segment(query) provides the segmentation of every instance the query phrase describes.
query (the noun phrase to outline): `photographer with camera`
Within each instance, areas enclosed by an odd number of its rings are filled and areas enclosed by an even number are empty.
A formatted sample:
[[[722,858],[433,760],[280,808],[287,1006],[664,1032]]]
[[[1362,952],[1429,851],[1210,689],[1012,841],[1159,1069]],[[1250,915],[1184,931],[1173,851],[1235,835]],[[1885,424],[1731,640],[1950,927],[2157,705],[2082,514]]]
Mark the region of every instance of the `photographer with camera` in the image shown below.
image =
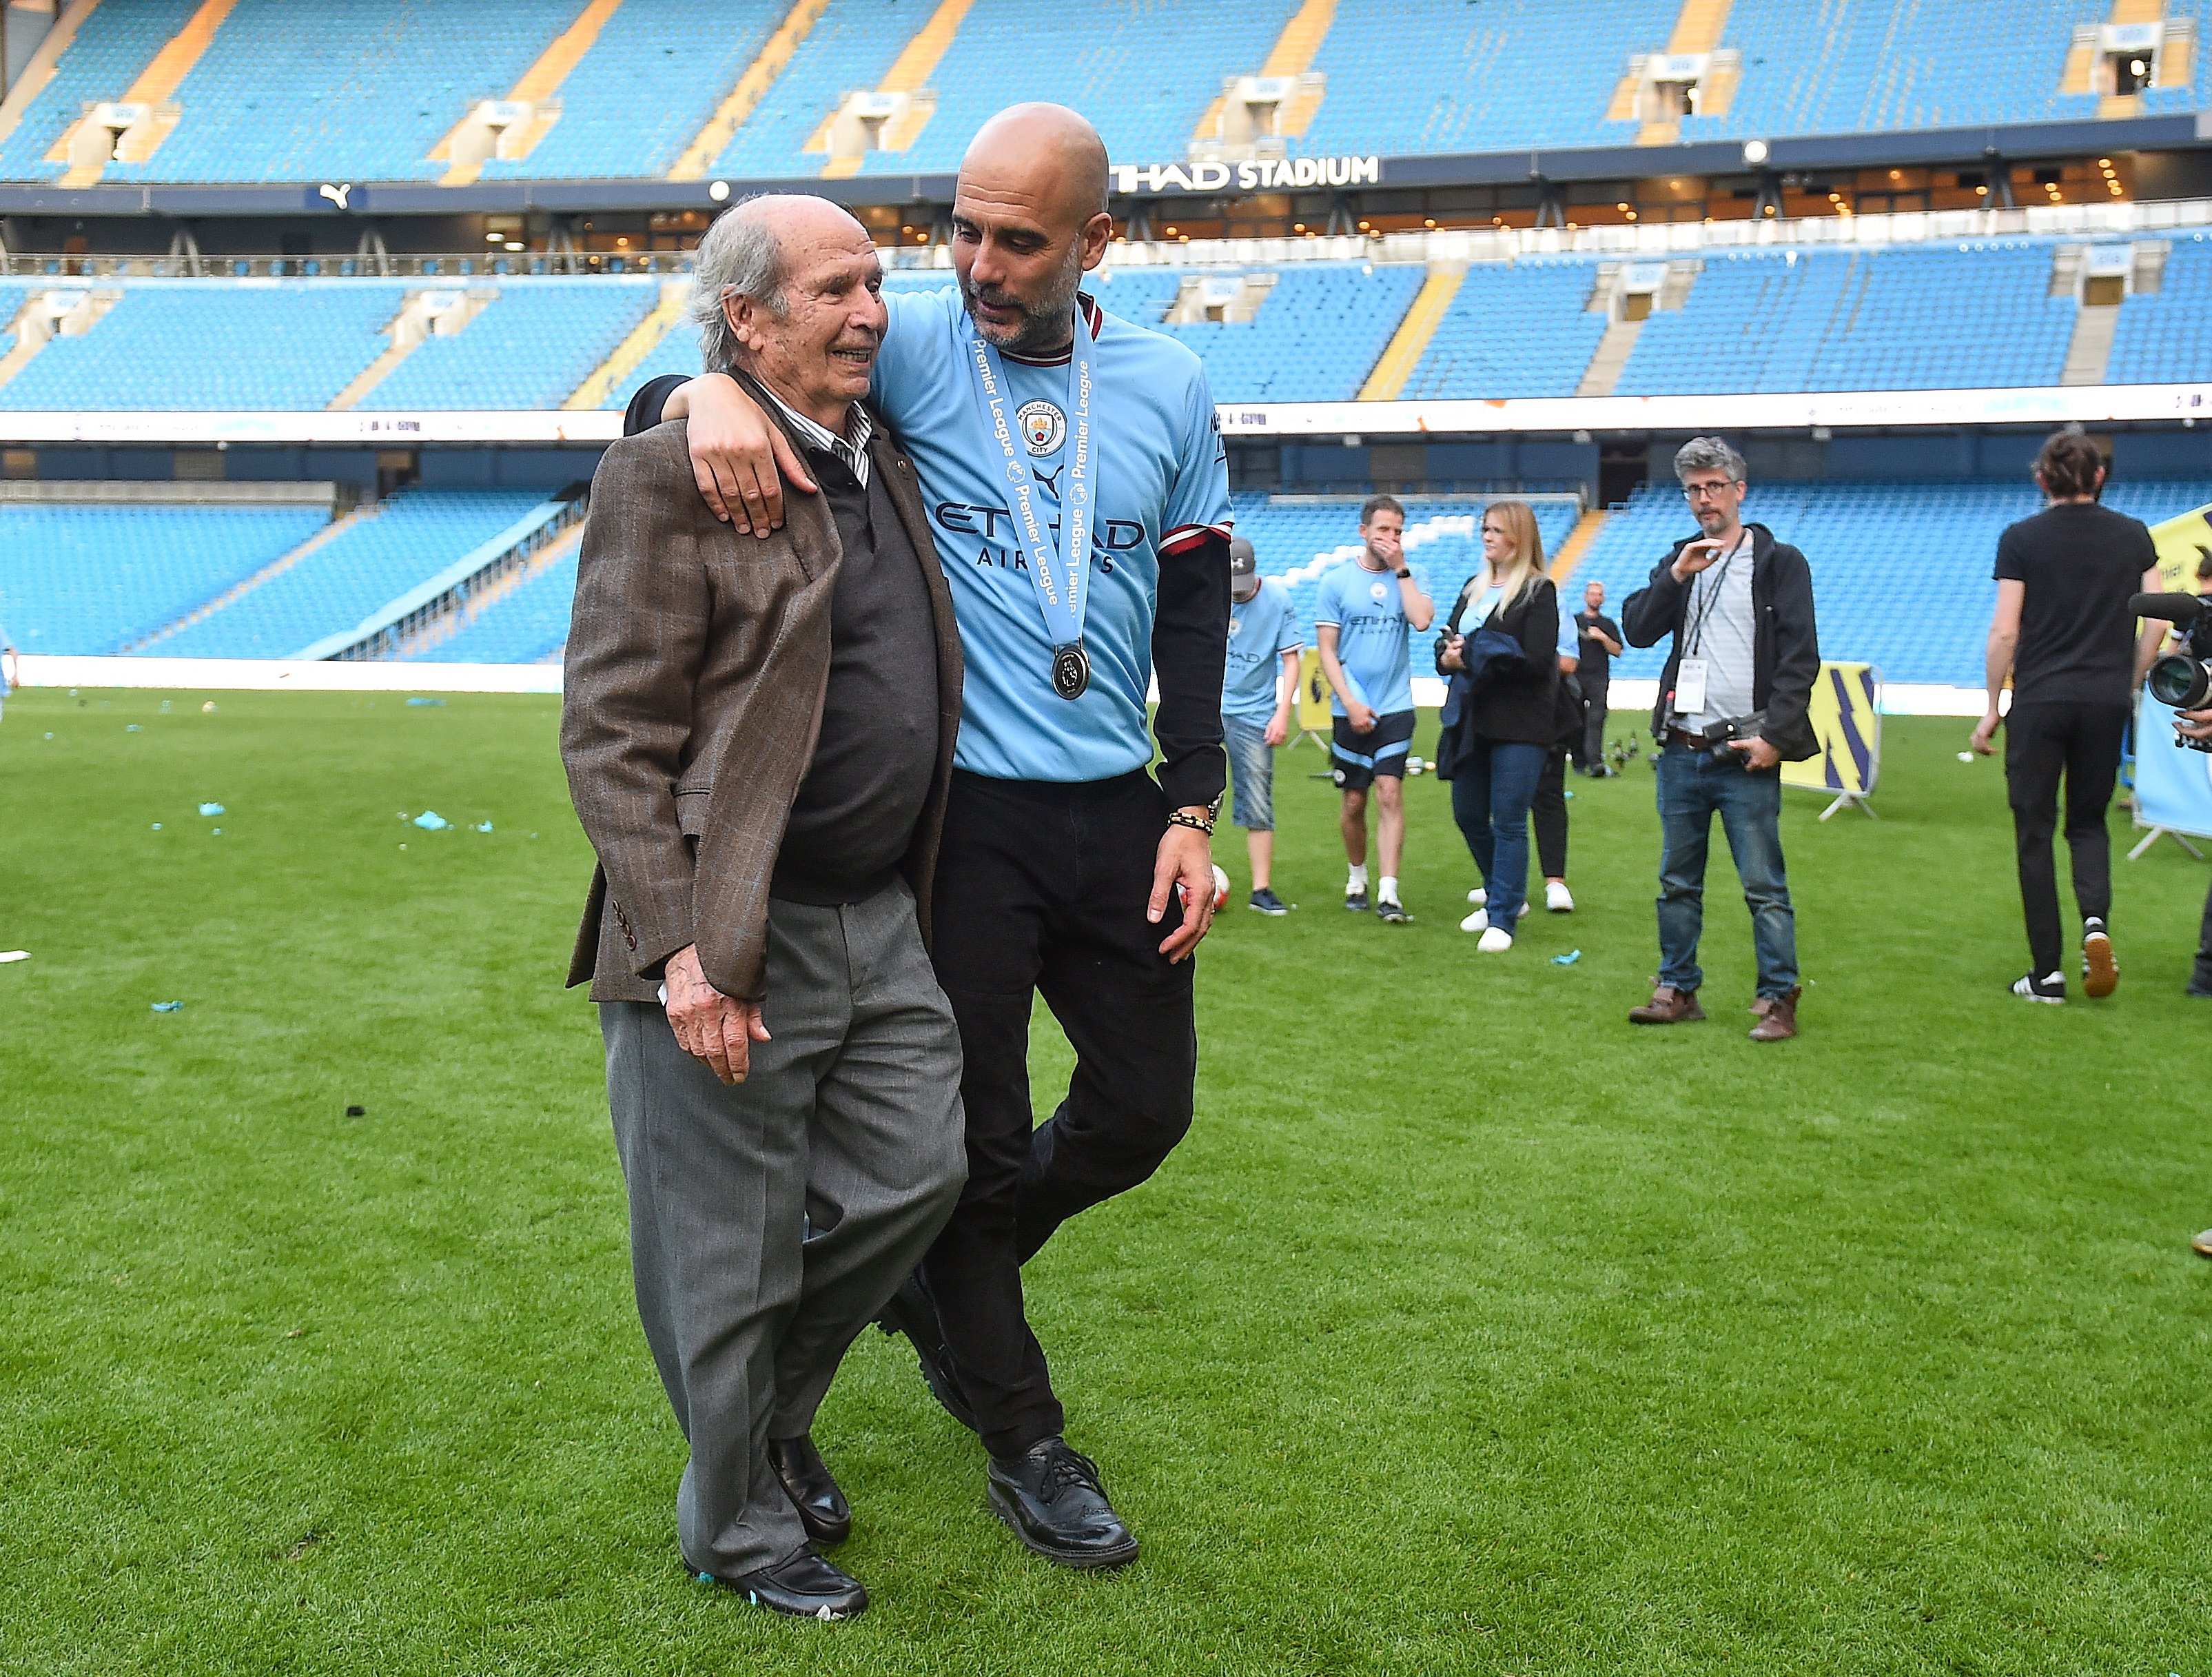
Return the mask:
[[[2051,436],[2037,455],[2033,475],[2049,503],[2041,513],[2008,527],[1999,541],[1995,571],[1998,595],[1986,644],[1986,711],[1971,737],[1975,752],[1990,755],[1997,727],[2007,728],[2005,769],[2015,830],[2018,874],[2033,965],[2010,988],[2025,1000],[2057,1004],[2067,999],[2053,845],[2062,775],[2066,790],[2066,832],[2077,906],[2082,917],[2081,967],[2087,996],[2108,997],[2117,985],[2118,969],[2108,926],[2112,895],[2106,814],[2123,753],[2134,692],[2156,654],[2164,628],[2148,622],[2137,636],[2136,593],[2156,591],[2159,582],[2155,547],[2145,525],[2099,504],[2107,471],[2097,445],[2076,429]],[[1998,699],[2008,674],[2014,687],[2009,715],[2000,717]]]
[[[1812,757],[1819,749],[1807,713],[1820,662],[1810,570],[1803,554],[1761,525],[1740,521],[1747,469],[1740,453],[1720,437],[1698,437],[1681,446],[1674,466],[1701,534],[1678,542],[1623,608],[1621,623],[1628,644],[1648,648],[1670,634],[1674,642],[1662,678],[1652,729],[1662,747],[1656,766],[1663,845],[1657,913],[1662,965],[1651,1001],[1630,1012],[1632,1022],[1660,1025],[1702,1020],[1697,951],[1702,926],[1703,887],[1712,816],[1719,814],[1752,916],[1758,973],[1753,1041],[1795,1038],[1799,994],[1794,923],[1779,837],[1780,762]]]

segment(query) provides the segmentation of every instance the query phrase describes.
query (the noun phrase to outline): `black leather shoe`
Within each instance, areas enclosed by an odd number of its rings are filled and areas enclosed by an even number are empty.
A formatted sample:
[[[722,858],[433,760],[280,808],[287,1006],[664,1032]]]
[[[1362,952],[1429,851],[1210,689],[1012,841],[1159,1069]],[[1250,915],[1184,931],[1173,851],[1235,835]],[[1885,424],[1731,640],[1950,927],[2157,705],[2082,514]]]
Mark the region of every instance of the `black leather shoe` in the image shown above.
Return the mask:
[[[1105,1498],[1095,1463],[1054,1436],[1016,1458],[991,1457],[988,1471],[988,1496],[993,1507],[1025,1546],[1061,1564],[1081,1570],[1121,1566],[1137,1557],[1139,1543]]]
[[[907,1277],[878,1319],[878,1324],[886,1334],[904,1334],[917,1356],[925,1381],[941,1406],[962,1425],[973,1432],[980,1430],[973,1410],[965,1397],[943,1334],[934,1302],[917,1272]]]
[[[809,1434],[787,1440],[769,1440],[769,1460],[811,1541],[821,1548],[831,1547],[842,1542],[851,1534],[851,1511],[848,1501],[811,1441]]]
[[[749,1572],[730,1579],[714,1579],[757,1605],[786,1614],[830,1622],[854,1618],[866,1608],[869,1597],[859,1582],[806,1547],[777,1566]]]

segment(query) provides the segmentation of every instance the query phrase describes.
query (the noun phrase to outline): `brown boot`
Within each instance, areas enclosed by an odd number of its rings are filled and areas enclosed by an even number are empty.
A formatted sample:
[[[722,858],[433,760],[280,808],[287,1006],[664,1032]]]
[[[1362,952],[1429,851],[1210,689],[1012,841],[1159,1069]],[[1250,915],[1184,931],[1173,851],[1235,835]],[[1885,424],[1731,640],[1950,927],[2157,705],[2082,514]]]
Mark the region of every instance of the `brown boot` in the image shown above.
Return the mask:
[[[1795,1038],[1798,1034],[1796,1020],[1796,1006],[1802,990],[1800,985],[1781,997],[1760,999],[1753,1004],[1753,1011],[1760,1015],[1759,1021],[1748,1034],[1753,1041],[1776,1041]]]
[[[1697,1000],[1697,991],[1662,985],[1656,989],[1650,1001],[1632,1009],[1629,1015],[1631,1021],[1640,1024],[1668,1024],[1703,1021],[1705,1016]]]

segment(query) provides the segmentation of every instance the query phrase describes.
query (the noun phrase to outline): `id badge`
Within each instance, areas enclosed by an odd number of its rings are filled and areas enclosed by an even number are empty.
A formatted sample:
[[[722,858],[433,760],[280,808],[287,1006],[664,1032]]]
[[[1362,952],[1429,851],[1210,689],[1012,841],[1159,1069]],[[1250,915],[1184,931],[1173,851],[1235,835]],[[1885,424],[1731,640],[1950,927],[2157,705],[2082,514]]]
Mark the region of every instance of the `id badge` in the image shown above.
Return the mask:
[[[1708,683],[1708,662],[1701,658],[1685,657],[1678,666],[1673,709],[1676,716],[1700,715],[1705,710]]]

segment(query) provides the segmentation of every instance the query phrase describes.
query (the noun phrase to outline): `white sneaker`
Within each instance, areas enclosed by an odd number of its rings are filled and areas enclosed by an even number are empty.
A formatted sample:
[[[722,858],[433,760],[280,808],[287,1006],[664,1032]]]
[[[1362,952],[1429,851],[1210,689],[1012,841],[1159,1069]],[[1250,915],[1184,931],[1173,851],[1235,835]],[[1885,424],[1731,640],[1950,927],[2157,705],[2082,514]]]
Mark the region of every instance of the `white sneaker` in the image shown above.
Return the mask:
[[[1551,881],[1547,882],[1546,893],[1547,911],[1553,912],[1571,912],[1576,905],[1565,881]]]
[[[1469,891],[1468,899],[1472,906],[1478,907],[1485,906],[1486,900],[1486,888],[1479,887]]]
[[[1486,911],[1478,907],[1460,923],[1460,929],[1464,932],[1479,933],[1486,931],[1489,924]]]
[[[1498,953],[1510,950],[1515,941],[1512,936],[1500,928],[1492,927],[1484,931],[1478,945],[1479,953]]]

